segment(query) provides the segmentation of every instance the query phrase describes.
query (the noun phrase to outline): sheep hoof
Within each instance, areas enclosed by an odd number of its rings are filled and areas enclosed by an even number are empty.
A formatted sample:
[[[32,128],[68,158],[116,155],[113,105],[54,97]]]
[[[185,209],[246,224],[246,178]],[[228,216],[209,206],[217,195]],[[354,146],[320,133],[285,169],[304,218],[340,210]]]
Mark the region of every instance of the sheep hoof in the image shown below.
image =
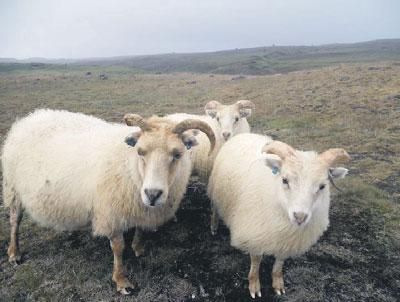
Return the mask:
[[[258,281],[250,281],[249,286],[250,296],[254,299],[256,298],[256,294],[259,297],[261,297],[261,293],[260,282]]]
[[[134,292],[134,288],[130,287],[125,287],[127,288],[123,288],[118,291],[123,295],[132,295]]]
[[[258,293],[250,292],[251,297],[254,299],[256,298],[256,293],[258,297],[261,298],[262,296],[260,291],[256,292]]]
[[[135,286],[125,278],[122,279],[122,280],[117,283],[117,292],[118,292],[123,295],[129,295],[133,294],[134,290],[135,290]]]
[[[214,237],[217,233],[217,232],[219,225],[218,217],[215,209],[213,209],[212,212],[210,224],[211,233]]]
[[[275,288],[274,290],[277,295],[280,296],[286,293],[284,288]]]
[[[9,258],[9,262],[12,266],[16,267],[21,264],[21,257],[16,257],[18,258]]]
[[[20,264],[21,262],[21,258],[22,258],[20,253],[18,252],[12,252],[14,253],[9,252],[9,256],[8,260],[11,265],[16,266]]]
[[[176,224],[178,221],[178,219],[176,215],[174,215],[173,220]]]
[[[134,284],[129,281],[129,280],[123,273],[119,272],[113,272],[112,280],[115,282],[116,286],[117,292],[123,295],[130,295],[133,293],[135,286]]]
[[[273,275],[273,282],[272,286],[276,294],[280,296],[281,295],[286,293],[285,290],[284,286],[284,282],[283,277],[274,277]]]
[[[145,250],[144,245],[140,242],[138,243],[136,243],[132,244],[132,248],[135,255],[137,257],[143,256],[145,254]]]
[[[134,252],[136,257],[140,257],[144,255],[145,254],[145,250],[143,246],[138,246],[134,248]]]

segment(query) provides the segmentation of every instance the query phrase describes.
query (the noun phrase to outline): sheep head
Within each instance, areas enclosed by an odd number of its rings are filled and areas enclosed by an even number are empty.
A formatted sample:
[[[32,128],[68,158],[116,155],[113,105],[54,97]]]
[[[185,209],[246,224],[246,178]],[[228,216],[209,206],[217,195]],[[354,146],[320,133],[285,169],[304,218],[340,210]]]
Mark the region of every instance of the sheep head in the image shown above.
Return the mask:
[[[347,174],[348,170],[341,167],[332,167],[335,163],[348,161],[350,157],[344,149],[330,149],[320,154],[313,152],[307,152],[296,150],[287,144],[279,141],[273,141],[262,148],[262,153],[265,153],[265,163],[272,171],[277,181],[277,187],[283,197],[283,208],[287,210],[288,218],[294,225],[301,227],[307,224],[319,207],[329,206],[330,195],[329,188],[329,177],[338,178],[343,178]]]
[[[254,103],[248,100],[240,100],[233,104],[229,105],[224,105],[214,100],[209,102],[205,106],[205,113],[209,116],[215,119],[219,124],[221,128],[221,133],[224,140],[226,141],[237,134],[240,133],[241,125],[252,113],[255,108]]]
[[[186,131],[188,130],[197,129],[203,132],[208,136],[212,150],[215,144],[215,137],[211,128],[204,122],[197,120],[185,120],[179,123],[174,123],[167,119],[154,116],[150,118],[146,119],[136,114],[128,114],[123,118],[128,126],[136,126],[140,128],[125,139],[126,144],[133,148],[132,153],[137,160],[138,170],[142,182],[141,191],[141,197],[144,204],[148,206],[163,206],[167,201],[170,186],[176,181],[180,181],[176,177],[184,165],[190,165],[189,153],[186,150],[197,144],[194,131]]]

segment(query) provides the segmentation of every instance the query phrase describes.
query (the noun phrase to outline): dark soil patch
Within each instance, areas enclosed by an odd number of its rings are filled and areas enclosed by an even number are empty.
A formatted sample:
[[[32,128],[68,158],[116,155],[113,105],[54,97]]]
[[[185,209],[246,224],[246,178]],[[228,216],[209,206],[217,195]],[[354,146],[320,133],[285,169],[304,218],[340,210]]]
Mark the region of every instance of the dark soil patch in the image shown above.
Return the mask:
[[[400,171],[397,171],[392,174],[383,181],[382,181],[378,183],[377,184],[378,187],[386,192],[388,192],[391,199],[397,203],[400,203]]]
[[[390,159],[391,156],[395,156],[397,155],[393,152],[387,151],[386,152],[376,153],[363,152],[353,153],[351,154],[352,160],[362,160],[368,158],[378,161],[384,161],[382,162],[392,163],[392,161]]]
[[[247,285],[247,275],[249,267],[249,257],[229,245],[229,230],[222,225],[216,237],[211,237],[209,229],[209,202],[205,196],[203,187],[194,192],[193,187],[189,191],[177,215],[178,223],[171,222],[154,232],[149,232],[145,234],[146,256],[137,259],[128,247],[125,251],[125,261],[129,275],[140,287],[132,297],[118,296],[111,281],[112,255],[107,239],[101,238],[93,239],[88,232],[83,232],[55,234],[45,230],[39,233],[25,228],[21,234],[21,242],[25,263],[14,269],[7,263],[1,264],[1,280],[0,295],[8,300],[35,300],[104,301],[250,301]],[[350,192],[333,198],[331,212],[331,228],[311,250],[301,257],[287,260],[284,268],[287,294],[281,298],[272,294],[270,273],[273,261],[272,257],[265,257],[261,269],[262,292],[264,301],[398,301],[400,297],[400,251],[383,233],[384,218],[373,209],[359,207],[358,194]],[[127,233],[127,242],[132,241],[133,231]],[[5,257],[5,248],[0,255]]]

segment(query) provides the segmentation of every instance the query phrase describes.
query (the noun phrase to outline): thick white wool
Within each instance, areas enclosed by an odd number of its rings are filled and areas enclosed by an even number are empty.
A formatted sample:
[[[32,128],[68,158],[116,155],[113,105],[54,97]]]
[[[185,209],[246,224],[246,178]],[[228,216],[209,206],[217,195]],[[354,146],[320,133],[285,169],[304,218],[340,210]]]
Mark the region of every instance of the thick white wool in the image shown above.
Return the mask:
[[[229,228],[231,236],[231,244],[237,248],[254,255],[273,255],[279,259],[283,259],[304,253],[315,243],[327,228],[329,223],[329,188],[318,203],[308,224],[301,227],[295,226],[289,219],[281,189],[282,185],[282,178],[273,174],[270,168],[266,166],[261,150],[264,145],[272,141],[269,137],[253,134],[241,134],[234,137],[222,146],[216,158],[208,187],[208,195],[217,209],[220,216]],[[305,159],[302,163],[306,166],[308,162],[315,160],[316,153],[296,151],[299,158]]]
[[[137,168],[138,155],[124,141],[127,135],[140,130],[136,127],[130,127],[120,124],[111,124],[97,118],[78,113],[41,109],[18,121],[13,125],[5,141],[2,154],[4,204],[9,207],[13,202],[19,202],[35,221],[44,226],[51,227],[57,230],[75,230],[92,226],[93,234],[109,236],[135,226],[146,228],[155,228],[173,217],[185,192],[191,169],[189,154],[185,152],[177,169],[177,176],[170,188],[167,204],[162,207],[147,207],[142,203],[140,195],[141,181]]]

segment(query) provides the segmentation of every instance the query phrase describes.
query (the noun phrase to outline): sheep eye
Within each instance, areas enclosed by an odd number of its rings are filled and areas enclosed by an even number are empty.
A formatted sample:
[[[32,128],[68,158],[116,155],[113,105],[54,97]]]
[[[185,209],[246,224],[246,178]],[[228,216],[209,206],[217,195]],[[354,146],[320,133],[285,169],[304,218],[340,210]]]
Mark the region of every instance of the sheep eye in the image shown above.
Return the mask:
[[[137,151],[139,156],[145,156],[146,154],[146,152],[142,149],[140,147]]]
[[[220,118],[218,117],[216,119],[219,123]]]
[[[181,152],[177,151],[174,151],[172,154],[173,159],[176,160],[180,159],[182,155]]]
[[[237,117],[235,117],[235,122],[238,122],[239,120],[239,118]]]
[[[289,183],[288,179],[287,178],[283,178],[282,181],[283,184],[288,185]]]
[[[319,187],[319,190],[323,190],[324,189],[326,185],[325,184],[321,184]]]

